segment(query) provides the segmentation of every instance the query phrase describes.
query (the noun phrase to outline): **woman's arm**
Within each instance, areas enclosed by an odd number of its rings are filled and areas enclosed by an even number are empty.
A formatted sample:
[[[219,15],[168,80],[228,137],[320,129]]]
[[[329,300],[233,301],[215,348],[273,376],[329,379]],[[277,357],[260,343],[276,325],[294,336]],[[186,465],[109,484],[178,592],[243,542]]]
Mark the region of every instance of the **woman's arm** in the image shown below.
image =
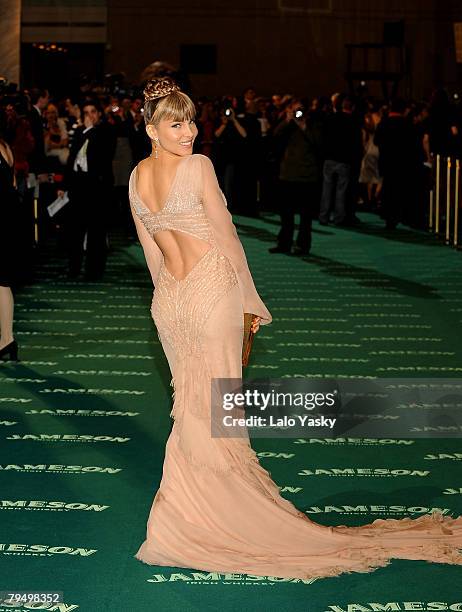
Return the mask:
[[[216,138],[220,138],[225,129],[227,125],[228,119],[225,117],[223,120],[222,124],[216,129],[214,133]]]
[[[204,209],[211,226],[218,247],[229,260],[238,278],[244,312],[252,313],[260,317],[262,325],[271,323],[272,317],[256,290],[248,265],[244,249],[239,238],[230,213],[227,207],[226,200],[219,186],[212,162],[205,156],[199,154],[195,156],[200,162],[200,166],[202,189],[202,194]]]
[[[422,138],[422,144],[426,159],[427,164],[428,163],[432,163],[432,159],[431,155],[430,144],[429,134],[425,133]]]
[[[5,158],[9,166],[14,168],[14,155],[8,143],[4,140],[0,138],[0,150]],[[16,174],[13,170],[13,185],[16,189],[17,187]]]
[[[245,128],[240,124],[237,118],[234,113],[231,116],[231,120],[234,124],[234,126],[240,135],[241,137],[246,138],[247,136],[247,132]]]
[[[361,133],[363,150],[366,151],[367,147],[367,144],[370,137],[370,135],[364,127],[361,128]]]
[[[47,129],[44,134],[44,141],[46,153],[47,152],[55,147],[52,146],[56,143],[53,143],[50,139],[51,136],[50,131],[51,130]]]
[[[60,129],[61,140],[60,144],[61,148],[63,148],[67,147],[69,143],[68,132],[66,126],[66,124],[63,118],[58,118],[58,125]]]

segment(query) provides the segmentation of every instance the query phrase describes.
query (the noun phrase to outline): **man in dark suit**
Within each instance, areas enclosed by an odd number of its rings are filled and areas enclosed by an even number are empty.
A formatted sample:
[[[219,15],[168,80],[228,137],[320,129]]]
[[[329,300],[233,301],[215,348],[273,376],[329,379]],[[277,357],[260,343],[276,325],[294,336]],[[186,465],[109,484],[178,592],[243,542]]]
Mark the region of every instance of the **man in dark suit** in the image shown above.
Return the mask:
[[[66,168],[63,188],[68,190],[70,200],[66,217],[69,258],[69,277],[74,278],[80,274],[84,252],[84,240],[86,235],[85,280],[101,280],[105,268],[107,253],[107,230],[113,186],[112,160],[115,152],[116,136],[113,127],[103,120],[102,109],[97,101],[86,101],[82,107],[83,125],[76,129]]]
[[[43,111],[47,107],[49,100],[49,92],[45,89],[34,88],[29,91],[29,108],[26,116],[29,126],[30,132],[33,138],[33,146],[27,155],[28,169],[26,179],[26,188],[24,192],[23,200],[28,232],[30,227],[32,239],[37,240],[37,225],[38,221],[36,215],[40,217],[42,213],[42,204],[44,199],[46,199],[46,184],[48,181],[48,161],[45,153],[44,136],[44,124]],[[42,231],[40,231],[39,237],[42,238]],[[34,199],[37,204],[37,208],[34,204]]]
[[[374,140],[379,149],[379,167],[380,173],[383,178],[383,187],[382,194],[386,229],[394,230],[398,223],[414,218],[418,207],[418,186],[422,179],[423,162],[425,161],[423,146],[416,126],[404,115],[406,108],[406,103],[402,98],[397,98],[392,101],[388,116],[382,119],[376,130]]]
[[[28,118],[31,130],[34,140],[34,147],[28,156],[29,172],[34,174],[41,180],[47,180],[47,162],[45,153],[44,138],[44,127],[43,110],[47,107],[49,100],[49,92],[45,89],[40,89],[36,88],[31,90],[29,96],[32,107],[28,114]]]

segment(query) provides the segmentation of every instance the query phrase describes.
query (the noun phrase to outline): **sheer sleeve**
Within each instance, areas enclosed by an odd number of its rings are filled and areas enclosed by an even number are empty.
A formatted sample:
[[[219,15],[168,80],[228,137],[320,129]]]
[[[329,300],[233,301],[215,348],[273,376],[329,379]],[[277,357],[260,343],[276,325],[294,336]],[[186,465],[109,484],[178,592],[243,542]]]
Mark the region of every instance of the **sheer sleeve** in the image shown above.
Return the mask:
[[[154,286],[157,282],[163,257],[162,252],[154,240],[149,234],[146,228],[138,216],[137,210],[140,210],[136,197],[133,185],[135,169],[130,176],[129,185],[129,192],[130,206],[138,237],[143,250],[147,265],[151,275]],[[143,212],[141,208],[141,215]]]
[[[200,161],[202,196],[204,209],[211,226],[217,244],[221,251],[229,260],[237,276],[242,299],[243,311],[255,314],[261,318],[261,326],[272,322],[272,316],[257,292],[249,268],[245,253],[228,209],[225,197],[220,188],[217,180],[213,165],[209,158],[203,155],[198,154],[194,156]]]

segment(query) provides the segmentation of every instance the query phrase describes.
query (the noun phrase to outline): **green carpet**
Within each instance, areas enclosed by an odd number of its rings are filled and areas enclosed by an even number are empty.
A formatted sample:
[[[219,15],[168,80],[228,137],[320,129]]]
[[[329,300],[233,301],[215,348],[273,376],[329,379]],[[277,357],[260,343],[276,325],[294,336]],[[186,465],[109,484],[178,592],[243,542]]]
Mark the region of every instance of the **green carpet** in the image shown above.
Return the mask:
[[[104,283],[58,280],[62,259],[48,252],[36,283],[18,292],[14,322],[22,362],[0,364],[1,507],[0,569],[3,589],[63,591],[65,604],[14,608],[88,612],[283,610],[311,612],[350,612],[376,610],[462,610],[462,567],[398,560],[370,574],[353,574],[311,581],[218,574],[144,565],[132,557],[144,538],[147,516],[161,476],[164,447],[170,428],[170,374],[149,313],[152,289],[140,247],[114,240]],[[241,217],[235,219],[259,292],[273,314],[273,323],[258,333],[246,377],[459,377],[462,367],[459,330],[462,316],[462,277],[460,273],[460,254],[438,243],[432,236],[400,229],[386,234],[376,217],[364,214],[362,225],[354,229],[334,229],[314,224],[312,257],[306,258],[267,254],[279,228],[277,215],[267,214],[262,221]],[[285,497],[318,523],[359,525],[379,518],[417,516],[436,507],[451,515],[462,515],[462,443],[456,438],[401,441],[255,439],[253,445]],[[356,468],[410,469],[411,474],[358,476]],[[353,468],[353,473],[301,476],[302,470]],[[0,604],[0,612],[13,608]]]

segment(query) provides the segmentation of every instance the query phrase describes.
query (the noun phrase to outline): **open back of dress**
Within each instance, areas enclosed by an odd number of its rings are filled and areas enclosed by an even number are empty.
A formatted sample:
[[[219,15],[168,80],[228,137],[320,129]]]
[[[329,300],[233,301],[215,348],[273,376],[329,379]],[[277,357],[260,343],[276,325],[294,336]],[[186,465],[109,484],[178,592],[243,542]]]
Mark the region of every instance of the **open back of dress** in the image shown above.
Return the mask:
[[[195,254],[196,261],[189,263],[189,269],[185,276],[189,273],[197,262],[214,244],[213,234],[202,204],[200,191],[197,185],[188,191],[183,190],[180,185],[191,184],[191,178],[197,182],[197,176],[183,178],[183,174],[188,171],[185,162],[192,158],[188,156],[179,162],[169,191],[161,209],[154,213],[142,200],[138,191],[138,172],[136,167],[131,176],[131,191],[136,213],[163,254],[164,258],[172,260],[179,250],[184,254],[181,260],[188,259],[188,254]],[[165,232],[174,235],[177,246],[174,253],[166,253],[166,241],[163,248],[160,234]],[[182,278],[176,280],[184,280],[184,275]]]

